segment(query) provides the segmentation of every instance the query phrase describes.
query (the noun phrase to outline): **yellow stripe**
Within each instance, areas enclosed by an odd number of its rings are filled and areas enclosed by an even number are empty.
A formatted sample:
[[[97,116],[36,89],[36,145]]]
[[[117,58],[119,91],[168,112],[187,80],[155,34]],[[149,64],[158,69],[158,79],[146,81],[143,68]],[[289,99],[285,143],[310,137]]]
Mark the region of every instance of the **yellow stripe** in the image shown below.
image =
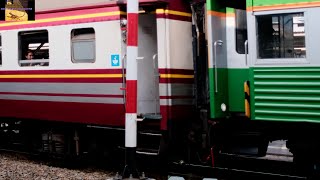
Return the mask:
[[[160,74],[160,78],[194,78],[194,76],[193,75],[189,75],[177,74]]]
[[[37,74],[35,75],[0,75],[0,79],[9,78],[121,78],[122,76],[122,74]]]
[[[250,90],[248,85],[245,81],[244,91],[246,91],[244,92],[248,94],[249,97],[250,95]]]
[[[20,75],[0,75],[0,79],[11,78],[121,78],[122,76],[122,74],[36,74],[22,75],[18,74]],[[192,75],[174,74],[162,74],[161,73],[160,78],[194,78],[194,76]]]
[[[250,105],[247,99],[245,99],[245,116],[249,118],[250,118],[251,114],[250,113]]]
[[[245,96],[245,113],[246,117],[250,118],[251,114],[250,110],[250,106],[249,99],[248,100]],[[244,81],[244,89],[245,93],[249,96],[250,99],[250,90],[248,82],[249,83],[247,80],[245,83]]]
[[[178,11],[168,10],[161,9],[157,9],[156,12],[156,14],[169,14],[181,16],[191,17],[192,16],[191,13],[182,12]]]
[[[79,15],[71,16],[61,17],[53,18],[39,19],[34,21],[30,21],[12,22],[0,24],[0,27],[3,27],[17,25],[31,24],[42,23],[58,21],[71,20],[87,18],[91,18],[98,17],[109,16],[120,15],[127,14],[121,11],[115,11],[113,12],[107,12],[101,13],[89,14]]]

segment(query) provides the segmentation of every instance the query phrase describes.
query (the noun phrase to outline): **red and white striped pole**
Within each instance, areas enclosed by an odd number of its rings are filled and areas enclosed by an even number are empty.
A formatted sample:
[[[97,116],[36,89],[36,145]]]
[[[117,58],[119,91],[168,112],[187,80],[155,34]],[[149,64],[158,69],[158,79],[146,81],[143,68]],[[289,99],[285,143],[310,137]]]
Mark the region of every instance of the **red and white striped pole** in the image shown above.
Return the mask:
[[[127,52],[126,82],[126,105],[125,128],[125,139],[126,155],[125,160],[127,173],[128,175],[132,174],[133,177],[139,177],[138,172],[136,166],[136,157],[137,135],[137,67],[138,45],[138,20],[139,0],[127,0]]]

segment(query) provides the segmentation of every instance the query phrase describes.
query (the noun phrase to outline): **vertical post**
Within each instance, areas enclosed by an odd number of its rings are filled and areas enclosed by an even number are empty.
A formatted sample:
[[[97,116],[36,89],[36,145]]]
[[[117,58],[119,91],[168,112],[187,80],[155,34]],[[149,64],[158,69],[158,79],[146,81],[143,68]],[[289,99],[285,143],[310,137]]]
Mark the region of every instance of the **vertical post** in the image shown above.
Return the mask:
[[[138,14],[139,4],[138,0],[127,0],[127,22],[128,20],[127,29],[127,57],[126,80],[126,98],[127,96],[126,105],[125,128],[125,141],[126,153],[125,160],[127,173],[123,175],[132,175],[134,178],[139,176],[137,171],[136,164],[136,156],[137,134],[137,120],[136,122],[137,116],[137,71],[138,39]]]

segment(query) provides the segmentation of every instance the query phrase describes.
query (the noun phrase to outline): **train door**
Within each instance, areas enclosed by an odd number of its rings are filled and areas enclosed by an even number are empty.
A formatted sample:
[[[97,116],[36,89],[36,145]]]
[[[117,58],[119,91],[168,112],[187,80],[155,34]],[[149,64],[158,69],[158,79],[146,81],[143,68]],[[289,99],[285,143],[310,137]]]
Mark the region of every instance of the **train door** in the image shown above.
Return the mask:
[[[207,22],[208,54],[209,73],[210,105],[210,118],[222,118],[226,116],[228,97],[227,95],[228,91],[228,82],[227,65],[226,42],[226,24],[225,17],[223,17],[226,8],[220,8],[218,1],[210,1],[212,2],[207,4]]]
[[[159,95],[159,74],[158,70],[157,47],[157,31],[156,14],[148,11],[143,10],[143,11],[139,13],[138,52],[138,58],[137,62],[138,68],[138,114],[143,115],[156,115],[160,114]]]
[[[246,12],[246,8],[245,1],[230,1],[226,2],[218,0],[214,0],[207,4],[207,26],[209,73],[210,97],[210,118],[223,118],[227,116],[227,114],[234,113],[244,113],[244,82],[248,80],[247,45],[247,35]]]
[[[226,42],[228,67],[228,112],[235,114],[240,114],[244,115],[245,110],[245,106],[244,83],[249,80],[248,56],[247,25],[247,16],[245,8],[233,6],[234,7],[228,7],[226,11]]]

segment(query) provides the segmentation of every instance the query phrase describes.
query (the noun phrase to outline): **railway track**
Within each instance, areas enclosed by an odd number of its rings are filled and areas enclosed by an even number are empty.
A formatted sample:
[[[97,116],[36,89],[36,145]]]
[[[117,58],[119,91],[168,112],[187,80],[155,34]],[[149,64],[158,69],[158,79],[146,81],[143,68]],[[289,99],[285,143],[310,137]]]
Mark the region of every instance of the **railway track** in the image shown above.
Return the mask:
[[[151,168],[150,164],[145,164],[146,161],[150,162],[150,159],[142,158],[140,160],[140,171],[145,171],[146,176],[159,180],[164,180],[171,176],[174,177],[182,177],[186,180],[202,180],[205,178],[215,178],[219,180],[257,179],[290,179],[294,180],[307,179],[318,179],[297,172],[293,164],[291,155],[285,154],[278,155],[279,157],[275,158],[271,158],[275,152],[273,151],[264,158],[254,158],[247,156],[237,156],[230,154],[223,154],[218,158],[216,160],[215,167],[212,167],[211,164],[202,165],[189,163],[175,162],[169,163],[168,169],[166,175],[163,171],[159,172],[160,168],[155,165]],[[0,148],[0,153],[20,154],[21,155],[30,157],[32,159],[36,159],[41,164],[40,162],[47,162],[44,164],[50,165],[54,164],[54,166],[65,166],[65,161],[59,164],[59,160],[54,160],[55,156],[48,154],[44,156],[40,153],[35,153],[24,151],[21,149]],[[120,170],[119,167],[115,168],[109,165],[108,167],[105,166],[105,170],[112,172],[114,174]],[[79,161],[76,161],[77,166],[81,169],[88,165],[86,160]],[[98,169],[105,165],[98,164],[94,168]],[[287,161],[283,161],[285,157]],[[77,164],[77,163],[81,163],[82,165]],[[141,161],[145,160],[145,162]]]
[[[277,141],[269,144],[267,155],[263,157],[256,157],[245,155],[240,155],[224,153],[220,153],[218,157],[215,158],[214,164],[202,164],[204,165],[176,162],[170,164],[170,168],[169,175],[183,177],[184,179],[201,180],[204,178],[213,178],[225,180],[252,179],[290,179],[294,180],[303,179],[319,179],[312,174],[308,174],[304,172],[299,171],[293,162],[293,157],[285,145],[285,141]]]
[[[200,165],[190,164],[186,164],[182,165],[178,164],[172,164],[171,167],[172,171],[168,172],[169,176],[182,177],[186,180],[202,180],[205,178],[214,178],[220,180],[228,180],[251,179],[287,179],[294,180],[305,179],[309,179],[311,178],[306,176],[300,175],[295,175],[282,173],[278,173],[262,171],[256,171],[252,170],[223,167],[213,167]]]

